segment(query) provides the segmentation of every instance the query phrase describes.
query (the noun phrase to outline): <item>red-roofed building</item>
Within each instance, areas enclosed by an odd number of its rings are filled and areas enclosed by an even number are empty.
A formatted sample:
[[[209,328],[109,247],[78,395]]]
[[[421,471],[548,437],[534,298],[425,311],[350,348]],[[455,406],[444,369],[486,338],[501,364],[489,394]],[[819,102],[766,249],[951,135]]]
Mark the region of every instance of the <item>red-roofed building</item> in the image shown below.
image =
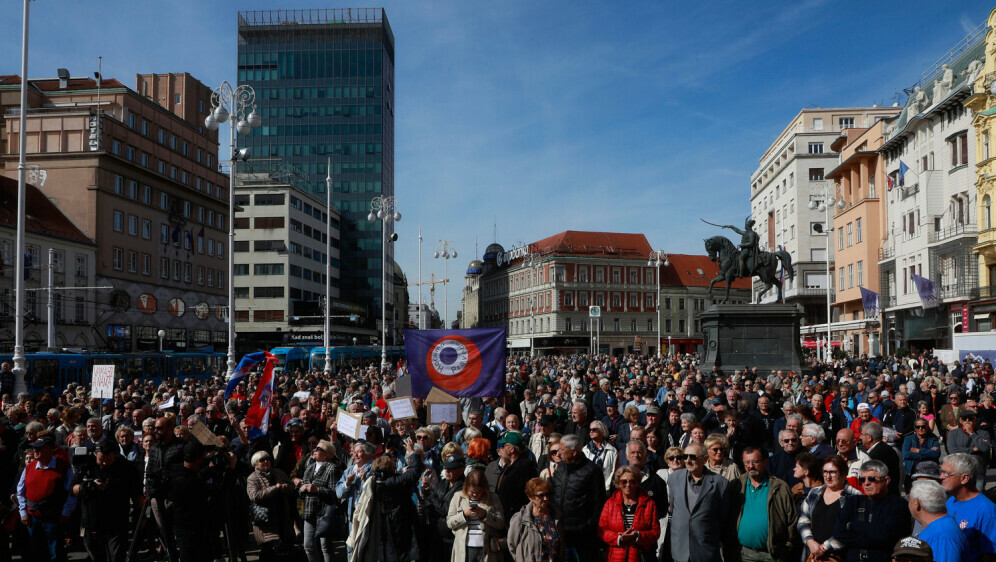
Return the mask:
[[[708,295],[709,282],[718,274],[718,267],[704,255],[669,255],[667,266],[661,266],[660,317],[656,311],[657,268],[647,263],[653,250],[643,234],[566,231],[522,247],[506,250],[496,243],[489,246],[479,267],[469,268],[464,293],[464,319],[477,321],[462,327],[504,326],[508,329],[509,347],[513,352],[529,353],[530,348],[542,353],[586,352],[596,344],[590,308],[598,306],[601,322],[596,342],[601,352],[612,354],[634,353],[655,354],[662,349],[682,353],[695,351],[703,342],[699,314],[710,304],[723,298],[725,286],[720,283],[712,299]],[[731,291],[730,303],[750,302],[750,283],[739,280]],[[663,343],[657,343],[658,327]]]
[[[157,332],[165,328],[164,349],[180,351],[209,346],[227,348],[227,292],[228,177],[218,171],[218,133],[204,129],[203,120],[210,110],[210,89],[187,73],[135,75],[135,91],[112,79],[95,80],[87,77],[29,79],[26,139],[28,164],[35,164],[47,171],[47,181],[40,191],[87,238],[96,242],[96,254],[92,261],[96,277],[89,285],[112,286],[113,290],[96,293],[92,349],[121,351],[156,350],[160,344]],[[19,135],[19,76],[0,76],[0,108],[5,116],[0,136],[4,176],[17,178]]]
[[[91,289],[63,290],[67,287],[91,287],[95,285],[95,245],[35,185],[27,184],[26,191],[25,253],[29,256],[26,265],[26,280],[25,346],[28,351],[44,350],[48,345],[48,327],[54,327],[53,342],[56,347],[89,347],[98,341],[92,327],[97,293]],[[16,271],[16,233],[17,183],[15,179],[0,176],[0,342],[4,342],[4,351],[12,352],[15,311],[14,290]],[[60,289],[52,292],[54,320],[52,324],[47,321],[48,296],[46,291],[38,291],[49,285],[49,250],[54,264],[52,286]]]

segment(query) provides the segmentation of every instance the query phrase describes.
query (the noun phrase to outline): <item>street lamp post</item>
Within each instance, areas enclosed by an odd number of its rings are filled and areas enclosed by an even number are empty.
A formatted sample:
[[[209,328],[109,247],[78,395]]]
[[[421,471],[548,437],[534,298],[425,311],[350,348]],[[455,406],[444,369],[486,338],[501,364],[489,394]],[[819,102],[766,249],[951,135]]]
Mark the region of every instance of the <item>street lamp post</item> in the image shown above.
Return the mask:
[[[238,134],[246,135],[261,125],[261,119],[255,110],[255,93],[252,87],[243,84],[233,89],[225,80],[211,95],[212,112],[206,117],[204,122],[207,129],[214,131],[231,118],[238,120],[230,124],[230,147],[231,163],[230,168],[229,205],[228,284],[228,346],[227,377],[231,378],[236,367],[235,350],[235,324],[234,311],[235,307],[234,284],[234,240],[235,236],[234,221],[235,216],[234,192],[237,161],[247,161],[249,154],[248,148],[237,151],[236,140]]]
[[[21,65],[21,74],[18,141],[19,145],[17,208],[16,220],[15,291],[15,338],[13,355],[15,382],[14,393],[27,392],[25,357],[24,352],[24,322],[25,288],[24,280],[25,264],[26,180],[27,167],[26,158],[26,118],[28,99],[28,60],[29,12],[30,0],[24,0],[23,5]]]
[[[831,244],[830,233],[832,229],[830,225],[831,216],[830,211],[835,205],[838,209],[842,209],[846,206],[843,197],[839,192],[834,182],[830,181],[825,181],[816,185],[815,194],[817,198],[810,201],[808,207],[812,210],[818,210],[824,213],[825,219],[823,230],[825,238],[826,292],[827,327],[826,332],[827,341],[824,351],[824,360],[828,362],[832,360],[831,346],[832,338],[831,305],[831,280],[829,267]]]
[[[163,352],[163,342],[166,335],[166,331],[164,329],[160,329],[157,333],[157,334],[159,338],[159,353]]]
[[[381,281],[382,289],[381,360],[381,370],[387,366],[386,352],[386,290],[387,270],[386,251],[388,239],[388,225],[401,220],[403,215],[397,210],[397,202],[394,196],[376,196],[371,201],[371,210],[367,218],[371,223],[381,219],[382,225],[382,277]],[[395,242],[399,237],[393,231],[390,236],[390,241]]]
[[[331,215],[332,211],[331,202],[332,181],[331,176],[331,159],[329,158],[327,164],[326,192],[327,194],[327,240],[325,262],[326,260],[326,282],[324,316],[324,339],[325,357],[324,372],[328,377],[332,372],[332,366],[330,350],[330,299],[331,287],[330,283],[331,273],[331,241],[332,237],[331,222]]]
[[[539,255],[531,252],[524,257],[523,265],[530,269],[528,286],[531,288],[531,294],[527,297],[530,308],[530,357],[535,357],[535,352],[534,342],[535,340],[535,323],[536,303],[537,299],[533,280],[536,270],[540,265]]]
[[[443,278],[444,292],[444,312],[443,329],[447,329],[446,323],[448,319],[448,277],[447,268],[448,260],[457,257],[457,253],[454,241],[444,240],[438,240],[433,258],[442,258],[444,261],[444,274]]]
[[[661,283],[660,266],[669,267],[668,255],[663,250],[651,251],[649,256],[648,267],[655,267],[655,274],[657,285],[656,300],[656,318],[658,337],[657,341],[658,359],[663,356],[660,349],[662,342],[661,318],[660,315],[661,310],[660,303]],[[670,336],[669,338],[669,354],[670,352]]]

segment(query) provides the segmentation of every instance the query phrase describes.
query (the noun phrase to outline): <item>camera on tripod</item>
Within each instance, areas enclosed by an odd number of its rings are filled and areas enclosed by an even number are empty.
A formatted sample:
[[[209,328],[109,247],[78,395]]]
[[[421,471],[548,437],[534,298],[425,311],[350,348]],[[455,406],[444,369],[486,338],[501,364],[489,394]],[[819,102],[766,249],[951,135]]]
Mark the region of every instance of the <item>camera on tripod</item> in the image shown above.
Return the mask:
[[[96,485],[94,481],[96,478],[96,458],[94,452],[84,445],[70,448],[70,462],[74,473],[79,475],[80,479],[80,492],[85,493],[90,492],[96,489]]]

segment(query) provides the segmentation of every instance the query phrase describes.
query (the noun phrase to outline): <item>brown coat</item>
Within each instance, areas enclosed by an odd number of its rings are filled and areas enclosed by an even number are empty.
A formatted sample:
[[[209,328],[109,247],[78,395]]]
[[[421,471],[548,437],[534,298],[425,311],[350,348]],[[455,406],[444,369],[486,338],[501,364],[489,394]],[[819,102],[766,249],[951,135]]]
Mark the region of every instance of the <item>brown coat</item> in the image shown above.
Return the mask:
[[[269,508],[270,514],[269,522],[263,524],[253,524],[253,531],[255,539],[259,544],[280,540],[287,542],[292,541],[294,536],[292,503],[295,497],[295,488],[287,475],[282,470],[274,468],[270,474],[273,484],[257,469],[247,479],[247,491],[249,500],[262,506]],[[281,492],[278,488],[278,484],[287,484],[286,489]]]

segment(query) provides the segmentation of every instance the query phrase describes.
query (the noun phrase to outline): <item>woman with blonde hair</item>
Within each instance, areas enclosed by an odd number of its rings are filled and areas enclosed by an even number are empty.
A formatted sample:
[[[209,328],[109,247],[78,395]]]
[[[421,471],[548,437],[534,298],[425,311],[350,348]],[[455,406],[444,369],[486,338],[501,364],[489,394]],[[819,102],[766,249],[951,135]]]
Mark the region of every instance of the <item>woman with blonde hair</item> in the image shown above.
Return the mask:
[[[617,450],[623,450],[625,446],[629,441],[631,432],[634,429],[643,427],[640,423],[641,414],[639,410],[636,406],[630,405],[625,408],[623,412],[623,417],[626,421],[626,423],[621,424],[618,429],[617,437],[614,444]]]
[[[291,543],[294,538],[294,513],[292,509],[292,503],[295,497],[295,489],[287,474],[278,468],[273,468],[271,454],[265,451],[258,451],[251,456],[251,463],[255,470],[247,479],[247,498],[253,503],[252,514],[252,524],[254,538],[261,548],[259,561],[264,562],[276,559],[277,549],[281,543]]]
[[[447,524],[454,534],[451,562],[499,562],[501,558],[501,550],[498,544],[498,540],[505,537],[505,524],[502,507],[497,497],[491,494],[484,470],[474,469],[466,476],[462,490],[455,493],[449,505]]]
[[[606,490],[611,490],[613,475],[616,468],[618,457],[618,450],[608,443],[608,431],[604,423],[600,421],[589,421],[589,433],[590,441],[584,446],[582,451],[587,458],[600,467],[604,475]]]
[[[728,458],[727,454],[729,447],[729,440],[725,435],[717,433],[708,435],[703,444],[706,450],[708,457],[706,464],[706,468],[711,471],[726,478],[729,482],[739,477],[742,473],[738,465]]]

